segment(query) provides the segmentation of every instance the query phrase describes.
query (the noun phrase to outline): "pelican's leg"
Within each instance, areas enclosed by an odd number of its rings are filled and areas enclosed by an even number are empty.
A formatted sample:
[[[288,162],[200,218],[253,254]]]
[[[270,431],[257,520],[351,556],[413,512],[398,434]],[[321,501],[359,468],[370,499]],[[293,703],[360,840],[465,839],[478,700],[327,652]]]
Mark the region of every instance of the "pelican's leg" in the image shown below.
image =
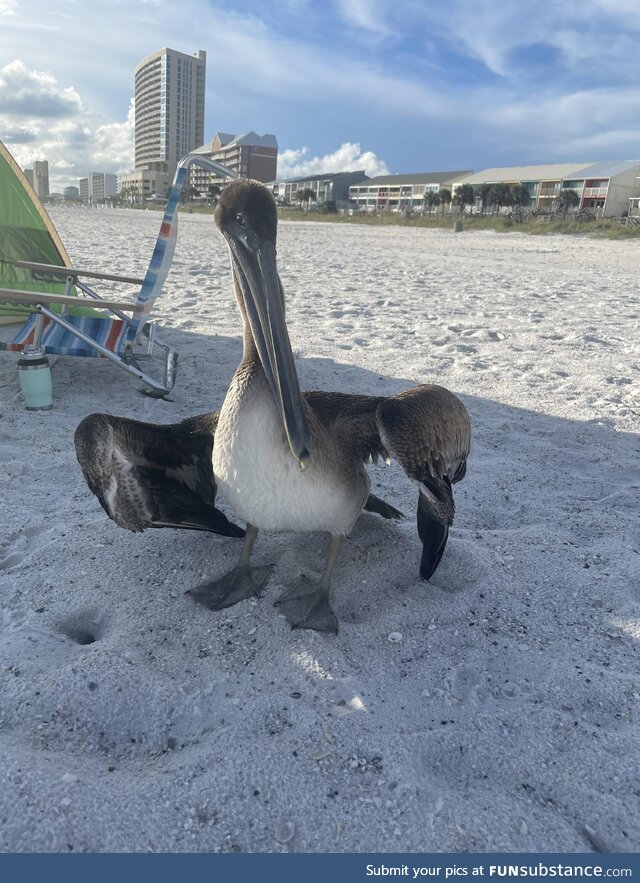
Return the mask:
[[[331,581],[334,568],[342,546],[343,536],[332,536],[324,571],[318,585],[313,584],[303,576],[298,584],[287,590],[275,604],[281,609],[293,629],[302,628],[338,633],[338,621],[330,605]]]
[[[196,601],[213,610],[219,610],[232,605],[242,600],[259,595],[264,589],[273,569],[273,565],[251,567],[249,563],[253,546],[259,530],[252,525],[247,524],[244,544],[238,562],[232,570],[215,581],[204,583],[186,592]]]

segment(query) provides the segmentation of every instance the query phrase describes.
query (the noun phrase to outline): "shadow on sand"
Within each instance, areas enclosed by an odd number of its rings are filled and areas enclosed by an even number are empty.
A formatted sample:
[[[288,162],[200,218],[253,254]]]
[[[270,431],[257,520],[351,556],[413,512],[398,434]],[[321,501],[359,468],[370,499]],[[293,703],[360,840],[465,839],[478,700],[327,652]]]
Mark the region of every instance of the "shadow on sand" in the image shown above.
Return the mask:
[[[73,420],[48,423],[41,417],[14,415],[15,436],[2,436],[1,444],[21,443],[24,467],[7,480],[13,526],[3,528],[0,560],[2,666],[25,672],[0,688],[3,756],[25,751],[37,771],[45,754],[72,751],[89,770],[106,762],[126,767],[128,780],[141,783],[139,796],[130,793],[131,812],[147,813],[149,769],[172,780],[174,766],[199,772],[175,791],[192,806],[206,793],[230,820],[184,848],[225,848],[228,827],[242,851],[274,848],[261,834],[277,817],[296,819],[294,850],[480,851],[493,849],[583,851],[595,848],[587,827],[611,850],[631,851],[640,845],[633,823],[638,752],[631,725],[637,672],[637,619],[639,438],[600,421],[578,422],[486,400],[457,389],[472,418],[473,442],[467,477],[456,488],[457,515],[442,564],[430,584],[418,579],[420,545],[415,529],[416,491],[397,466],[372,468],[372,489],[408,515],[397,525],[365,513],[357,524],[336,569],[334,606],[342,626],[338,637],[291,631],[272,603],[299,572],[320,573],[327,539],[318,535],[260,535],[255,562],[276,564],[271,584],[262,599],[213,614],[182,597],[199,580],[226,572],[239,552],[238,541],[166,529],[133,536],[111,524],[85,486],[71,446],[76,424],[88,413],[99,410],[167,424],[219,406],[242,351],[239,339],[167,332],[181,355],[181,369],[171,402],[141,398],[109,365],[67,359],[56,366],[57,412],[73,401]],[[396,393],[414,382],[317,357],[298,362],[301,386],[380,395]],[[92,848],[140,849],[123,821],[106,833],[97,820]],[[29,456],[29,437],[37,425],[49,434],[45,455]],[[149,848],[164,848],[162,823],[148,821]],[[20,837],[7,827],[3,848],[20,848]],[[49,722],[40,744],[29,736],[42,720]],[[56,499],[67,500],[62,520],[55,518]],[[72,709],[73,729],[55,709]],[[104,794],[129,795],[125,782]]]

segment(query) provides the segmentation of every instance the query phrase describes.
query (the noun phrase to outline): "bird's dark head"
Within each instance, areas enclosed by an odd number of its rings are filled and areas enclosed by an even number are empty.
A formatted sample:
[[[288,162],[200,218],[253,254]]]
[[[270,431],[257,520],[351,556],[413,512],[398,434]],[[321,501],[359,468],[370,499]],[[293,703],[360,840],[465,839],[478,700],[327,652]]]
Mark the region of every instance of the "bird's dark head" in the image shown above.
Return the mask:
[[[228,242],[230,237],[240,242],[253,252],[263,243],[270,242],[275,246],[277,234],[277,209],[273,197],[266,187],[259,182],[248,179],[236,179],[226,186],[219,200],[215,213],[215,221],[218,228]]]

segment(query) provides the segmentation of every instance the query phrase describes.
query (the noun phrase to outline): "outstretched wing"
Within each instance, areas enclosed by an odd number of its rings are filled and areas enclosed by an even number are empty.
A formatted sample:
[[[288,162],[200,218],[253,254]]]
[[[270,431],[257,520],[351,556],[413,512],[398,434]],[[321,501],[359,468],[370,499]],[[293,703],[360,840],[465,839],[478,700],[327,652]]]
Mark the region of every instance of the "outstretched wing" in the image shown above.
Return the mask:
[[[157,425],[104,414],[91,414],[79,424],[74,437],[77,455],[85,480],[111,519],[120,526],[133,531],[164,527],[205,530],[227,536],[242,537],[245,531],[231,522],[215,507],[216,485],[212,467],[212,449],[219,413],[213,412],[170,425]]]
[[[406,473],[419,484],[417,519],[418,532],[423,545],[420,573],[427,580],[433,575],[442,557],[455,512],[452,485],[464,478],[471,441],[471,429],[469,416],[462,402],[445,388],[433,385],[425,385],[413,388],[386,400],[379,407],[377,415],[381,436],[390,454],[399,461]]]
[[[464,478],[470,446],[471,433],[469,416],[462,402],[445,388],[433,385],[420,385],[392,397],[374,397],[317,392],[305,393],[305,398],[317,418],[363,459],[392,456],[398,461],[409,477],[418,482],[420,490],[417,517],[418,531],[423,544],[421,574],[427,579],[433,574],[442,556],[455,510],[451,485]],[[370,496],[366,507],[372,511],[380,511],[376,504],[388,505]]]
[[[316,391],[304,392],[304,397],[313,412],[313,416],[365,461],[370,458],[393,456],[402,466],[407,474],[416,481],[443,480],[446,476],[452,484],[462,478],[470,447],[470,423],[467,411],[461,401],[452,393],[440,386],[427,384],[417,386],[391,397],[383,397]]]

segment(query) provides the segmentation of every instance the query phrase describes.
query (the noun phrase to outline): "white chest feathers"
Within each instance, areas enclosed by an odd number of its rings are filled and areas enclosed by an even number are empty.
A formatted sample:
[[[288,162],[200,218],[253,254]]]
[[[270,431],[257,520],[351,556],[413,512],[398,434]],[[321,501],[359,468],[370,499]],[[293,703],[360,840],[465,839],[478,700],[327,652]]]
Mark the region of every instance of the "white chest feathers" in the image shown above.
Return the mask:
[[[322,455],[312,447],[310,460],[306,469],[302,472],[290,451],[279,414],[267,387],[261,384],[256,388],[251,386],[238,396],[232,387],[224,403],[216,432],[213,455],[213,468],[218,488],[240,518],[260,529],[280,531],[327,531],[335,535],[348,535],[368,496],[369,482],[364,469],[345,468],[340,462],[340,451],[336,452],[336,462],[332,463],[325,450]]]

